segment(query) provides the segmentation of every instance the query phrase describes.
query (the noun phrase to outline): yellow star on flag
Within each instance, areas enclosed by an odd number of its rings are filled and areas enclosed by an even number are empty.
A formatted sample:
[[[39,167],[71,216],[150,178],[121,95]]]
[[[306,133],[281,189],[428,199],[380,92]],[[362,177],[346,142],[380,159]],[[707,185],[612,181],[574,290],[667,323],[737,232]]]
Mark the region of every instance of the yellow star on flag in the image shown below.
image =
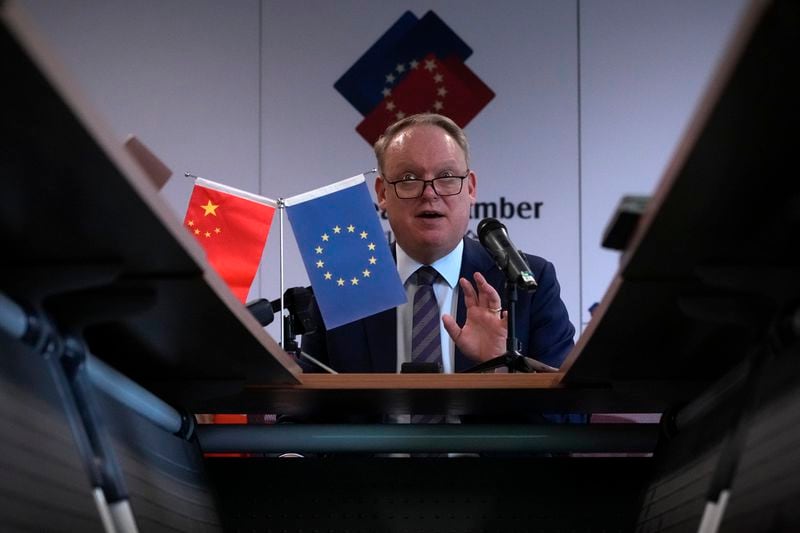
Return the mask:
[[[374,251],[376,249],[376,245],[373,243],[369,243],[368,248],[370,251]]]
[[[355,230],[355,228],[352,224],[348,226],[347,229],[349,233],[353,233]]]
[[[324,266],[324,262],[322,260],[318,260],[316,264],[317,268],[322,268]]]
[[[352,285],[358,285],[359,280],[357,280],[359,279],[355,277],[350,280]]]
[[[315,249],[315,252],[318,254],[322,254],[323,252],[323,248],[321,246],[317,246]]]
[[[344,286],[345,282],[345,280],[341,278],[340,277],[337,281],[337,285],[340,286]]]
[[[329,271],[324,274],[324,277],[326,280],[330,280],[332,277],[332,275]]]
[[[371,272],[367,269],[365,269],[362,273],[365,278],[371,277],[370,276]]]
[[[376,264],[377,260],[374,256],[373,256],[369,258],[369,263],[373,265]]]
[[[334,233],[338,234],[341,232],[341,228],[338,225],[333,228]]]
[[[368,233],[366,231],[362,231],[360,234],[361,239],[366,239],[368,237]]]
[[[210,214],[217,216],[216,211],[216,209],[220,206],[213,204],[210,199],[207,204],[200,207],[205,210],[204,216],[208,216]]]
[[[326,233],[324,233],[321,237],[322,241],[327,242],[329,239],[329,235]]]

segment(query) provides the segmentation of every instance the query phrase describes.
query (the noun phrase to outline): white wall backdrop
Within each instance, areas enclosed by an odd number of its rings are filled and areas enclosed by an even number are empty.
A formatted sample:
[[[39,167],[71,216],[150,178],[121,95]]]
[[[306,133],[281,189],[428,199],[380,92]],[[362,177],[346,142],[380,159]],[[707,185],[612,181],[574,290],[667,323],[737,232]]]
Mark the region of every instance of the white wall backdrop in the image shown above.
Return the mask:
[[[176,173],[162,193],[181,219],[193,184],[181,175],[186,169],[210,179],[275,198],[295,194],[375,167],[370,146],[353,130],[362,117],[332,85],[407,8],[419,17],[433,9],[474,51],[466,63],[497,95],[466,128],[473,150],[471,165],[479,175],[479,201],[543,202],[539,219],[505,219],[514,242],[526,251],[546,257],[556,265],[571,319],[578,327],[588,320],[587,308],[601,298],[616,269],[617,254],[600,249],[601,233],[622,194],[648,194],[657,182],[744,6],[744,0],[673,1],[669,2],[624,0],[408,1],[403,4],[357,0],[285,2],[265,0],[183,0],[126,2],[121,0],[23,0],[33,19],[122,141],[128,133],[136,133]],[[274,226],[251,297],[276,298],[278,294],[278,227]],[[290,231],[286,226],[287,286],[308,284]]]
[[[581,112],[581,243],[582,316],[585,325],[589,306],[601,299],[617,266],[619,254],[600,247],[603,231],[620,198],[626,194],[650,194],[664,171],[732,31],[747,4],[742,0],[672,0],[668,2],[629,0],[582,0],[580,4],[581,79],[580,90]]]

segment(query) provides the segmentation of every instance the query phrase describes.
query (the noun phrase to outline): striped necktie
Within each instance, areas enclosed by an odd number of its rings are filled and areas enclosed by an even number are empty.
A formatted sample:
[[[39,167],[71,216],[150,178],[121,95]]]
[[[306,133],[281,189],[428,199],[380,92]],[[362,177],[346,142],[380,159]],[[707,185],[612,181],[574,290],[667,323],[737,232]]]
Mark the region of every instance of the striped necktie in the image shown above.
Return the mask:
[[[442,351],[440,329],[440,317],[439,308],[433,287],[433,283],[439,275],[435,269],[429,266],[424,266],[416,271],[417,279],[417,289],[414,295],[412,322],[412,362],[419,363],[438,363],[441,373],[442,363]],[[445,416],[436,414],[411,414],[411,424],[439,424],[445,422]],[[443,454],[424,454],[412,454],[412,457],[434,457],[443,456]]]
[[[429,266],[424,266],[416,271],[417,279],[417,289],[414,296],[412,322],[412,362],[419,363],[438,363],[441,369],[442,359],[442,354],[440,330],[440,318],[439,309],[433,287],[433,283],[439,275],[435,269]]]

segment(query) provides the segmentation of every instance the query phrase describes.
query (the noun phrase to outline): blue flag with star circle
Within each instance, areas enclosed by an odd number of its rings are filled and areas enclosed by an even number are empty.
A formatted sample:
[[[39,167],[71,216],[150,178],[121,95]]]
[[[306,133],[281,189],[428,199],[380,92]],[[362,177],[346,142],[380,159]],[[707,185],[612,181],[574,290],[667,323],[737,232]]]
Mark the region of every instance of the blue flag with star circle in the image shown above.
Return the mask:
[[[397,306],[406,302],[407,298],[392,255],[369,193],[364,174],[284,200],[286,210],[326,328],[331,329]]]

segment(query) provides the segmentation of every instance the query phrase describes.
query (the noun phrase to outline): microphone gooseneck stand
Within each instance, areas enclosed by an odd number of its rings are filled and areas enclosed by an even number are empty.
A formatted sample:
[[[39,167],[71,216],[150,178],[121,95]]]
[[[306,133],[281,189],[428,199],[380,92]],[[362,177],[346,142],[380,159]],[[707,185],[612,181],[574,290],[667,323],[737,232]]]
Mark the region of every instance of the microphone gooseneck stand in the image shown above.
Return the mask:
[[[518,341],[516,337],[516,328],[515,324],[516,312],[516,304],[518,297],[518,289],[516,283],[507,280],[505,284],[505,290],[507,302],[507,328],[506,351],[504,354],[469,368],[465,372],[469,373],[476,372],[483,372],[504,366],[508,368],[510,372],[524,372],[529,373],[536,372],[536,369],[526,357],[520,353]]]
[[[297,341],[295,337],[308,333],[312,333],[316,330],[317,322],[311,311],[311,305],[313,297],[313,289],[309,287],[294,287],[288,289],[283,293],[283,297],[270,302],[266,299],[261,299],[248,303],[247,308],[264,328],[273,322],[276,315],[282,318],[282,347],[288,353],[293,355],[298,359],[305,359],[328,373],[337,374],[338,372],[303,351]],[[287,309],[288,314],[283,315],[281,309]]]
[[[477,229],[480,242],[492,258],[506,278],[505,287],[507,306],[507,333],[506,352],[499,356],[469,368],[464,372],[482,372],[505,366],[511,372],[519,372],[554,371],[550,367],[520,353],[520,348],[516,335],[516,305],[518,298],[518,289],[521,288],[527,292],[534,292],[537,288],[537,283],[523,253],[516,248],[510,240],[505,225],[493,218],[486,218],[479,223]]]

